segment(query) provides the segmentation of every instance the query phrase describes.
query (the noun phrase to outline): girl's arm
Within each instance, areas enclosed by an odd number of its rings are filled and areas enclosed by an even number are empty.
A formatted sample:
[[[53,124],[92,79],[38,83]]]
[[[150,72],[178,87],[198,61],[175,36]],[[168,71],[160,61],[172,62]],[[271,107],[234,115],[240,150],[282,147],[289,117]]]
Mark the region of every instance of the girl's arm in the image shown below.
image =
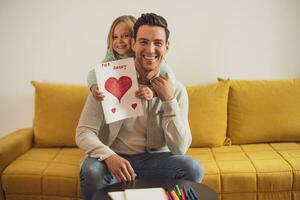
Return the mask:
[[[87,82],[90,89],[91,89],[91,88],[95,83],[97,86],[97,81],[94,67],[91,71],[90,69],[87,79]],[[109,50],[108,50],[105,57],[102,61],[103,62],[107,62],[115,60],[114,57],[113,53]]]
[[[87,80],[89,88],[92,93],[92,94],[97,101],[103,101],[104,97],[105,97],[103,93],[99,91],[98,87],[95,73],[95,69],[93,69],[89,72]]]
[[[87,82],[90,89],[91,89],[91,88],[95,83],[97,86],[97,81],[95,71],[95,69],[91,69],[93,70],[90,70],[87,78]],[[108,62],[114,60],[115,60],[114,57],[113,53],[109,50],[108,50],[105,57],[102,61],[103,62]]]
[[[160,70],[159,75],[164,75],[166,72],[168,75],[168,76],[170,79],[173,85],[175,84],[176,80],[176,78],[174,73],[171,67],[172,66],[167,65],[167,63],[166,62],[162,62],[160,66]]]
[[[91,69],[93,70],[90,70],[87,78],[87,82],[90,89],[93,85],[95,85],[96,84],[97,85],[96,75],[95,74],[95,69]]]

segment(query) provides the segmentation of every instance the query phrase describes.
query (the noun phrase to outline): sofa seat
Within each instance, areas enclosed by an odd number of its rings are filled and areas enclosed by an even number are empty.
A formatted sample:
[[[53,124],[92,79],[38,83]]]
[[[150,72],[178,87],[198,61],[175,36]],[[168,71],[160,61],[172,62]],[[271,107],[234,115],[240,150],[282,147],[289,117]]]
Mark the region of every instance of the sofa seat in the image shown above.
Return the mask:
[[[237,199],[250,200],[263,200],[274,199],[283,200],[300,199],[300,143],[264,143],[260,144],[236,145],[211,148],[190,148],[187,154],[201,161],[204,166],[206,174],[204,178],[203,183],[213,188],[219,195],[219,199],[226,200],[233,200]]]
[[[84,152],[77,148],[31,148],[31,149],[11,163],[4,171],[2,175],[2,182],[6,197],[6,199],[39,200],[53,199],[62,200],[73,200],[81,198],[79,182],[79,166],[80,160],[83,156]]]
[[[206,174],[203,183],[211,187],[218,192],[220,200],[232,200],[236,199],[257,200],[280,199],[285,200],[296,199],[300,198],[300,143],[265,143],[263,144],[235,145],[210,148],[190,148],[187,154],[203,163]],[[79,169],[80,161],[84,154],[79,148],[32,148],[10,164],[3,173],[2,178],[3,186],[7,199],[20,199],[24,200],[28,199],[43,199],[76,200],[81,198],[79,183]]]

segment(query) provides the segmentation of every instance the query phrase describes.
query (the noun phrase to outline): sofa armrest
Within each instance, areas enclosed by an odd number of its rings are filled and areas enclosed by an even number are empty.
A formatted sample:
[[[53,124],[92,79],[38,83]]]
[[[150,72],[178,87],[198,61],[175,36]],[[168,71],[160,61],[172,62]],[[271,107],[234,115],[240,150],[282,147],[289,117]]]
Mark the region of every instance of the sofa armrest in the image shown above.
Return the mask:
[[[0,139],[0,174],[3,174],[2,173],[9,164],[22,154],[29,150],[33,145],[33,129],[31,128],[25,128],[13,132],[4,137]],[[2,189],[2,180],[0,183],[0,200],[5,200],[5,195],[3,190]]]
[[[3,170],[14,160],[22,154],[29,150],[33,145],[33,129],[31,128],[25,128],[13,132],[4,137],[0,139],[0,174],[2,174]]]

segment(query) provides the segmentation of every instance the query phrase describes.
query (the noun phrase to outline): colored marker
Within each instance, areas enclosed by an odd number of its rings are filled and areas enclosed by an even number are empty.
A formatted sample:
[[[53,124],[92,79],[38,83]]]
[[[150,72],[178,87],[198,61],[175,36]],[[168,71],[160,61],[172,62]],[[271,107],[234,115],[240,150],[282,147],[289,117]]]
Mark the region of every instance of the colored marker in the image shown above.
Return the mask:
[[[189,199],[191,200],[195,200],[194,196],[192,194],[190,189],[187,190],[187,191]]]
[[[178,185],[176,183],[175,190],[175,191],[178,197],[181,199],[180,196],[181,198],[181,193]]]
[[[180,200],[178,196],[177,196],[175,191],[173,189],[170,193],[172,198],[175,200]]]
[[[186,200],[185,194],[183,188],[180,189],[181,195],[181,200]]]
[[[192,189],[194,188],[190,188],[191,193],[194,199],[197,200],[198,200],[198,198],[194,190]]]
[[[187,189],[186,189],[184,185],[183,189],[185,196],[186,200],[190,200],[190,198],[189,198]]]
[[[174,200],[170,194],[166,189],[165,192],[168,199],[169,200]]]

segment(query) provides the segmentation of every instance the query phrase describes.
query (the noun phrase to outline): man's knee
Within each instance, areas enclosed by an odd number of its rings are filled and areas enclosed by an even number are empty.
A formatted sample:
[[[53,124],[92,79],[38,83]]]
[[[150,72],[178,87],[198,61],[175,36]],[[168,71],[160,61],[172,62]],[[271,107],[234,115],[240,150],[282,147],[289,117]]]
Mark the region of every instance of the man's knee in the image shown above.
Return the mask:
[[[81,171],[81,177],[87,182],[90,184],[95,185],[99,185],[99,181],[100,183],[102,179],[103,181],[104,175],[105,175],[107,171],[105,165],[102,163],[93,158],[86,158],[86,159],[82,166]]]
[[[104,187],[107,185],[109,185],[112,180],[111,176],[103,162],[99,162],[97,159],[88,157],[84,162],[81,168],[80,175],[80,181],[81,191],[84,197],[84,199],[91,199],[92,195],[99,189]]]
[[[201,182],[204,176],[204,169],[202,165],[199,161],[189,157],[186,157],[185,161],[186,173],[184,178],[190,180],[197,182]]]

